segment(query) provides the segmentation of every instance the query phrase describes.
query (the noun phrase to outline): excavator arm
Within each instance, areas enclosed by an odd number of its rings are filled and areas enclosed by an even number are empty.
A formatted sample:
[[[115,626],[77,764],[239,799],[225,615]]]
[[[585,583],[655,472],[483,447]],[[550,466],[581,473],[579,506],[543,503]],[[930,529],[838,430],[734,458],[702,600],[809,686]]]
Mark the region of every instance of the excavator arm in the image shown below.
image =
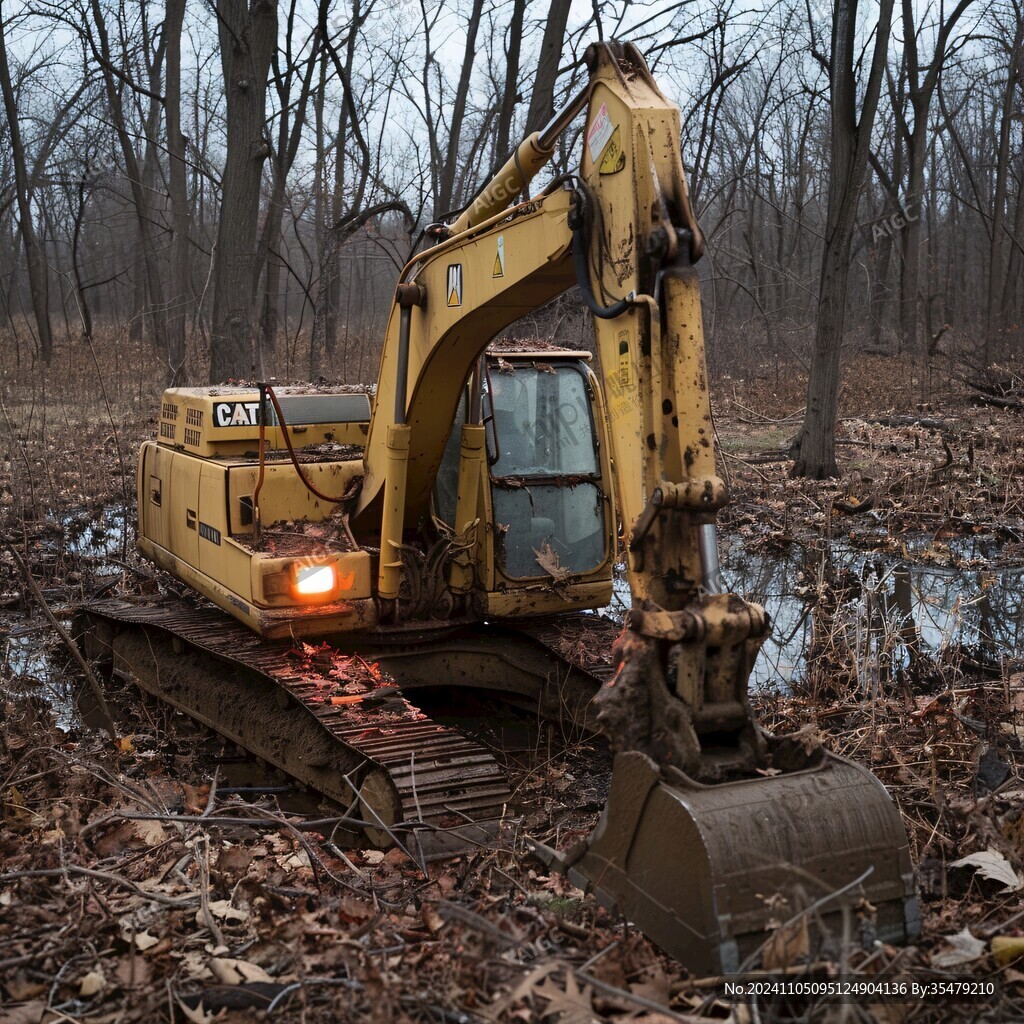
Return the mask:
[[[398,601],[403,533],[429,514],[431,492],[458,401],[488,342],[505,327],[576,284],[594,323],[619,519],[624,529],[631,604],[617,648],[618,671],[598,695],[599,720],[617,753],[608,804],[594,835],[569,852],[538,851],[696,971],[732,972],[755,957],[779,897],[816,910],[823,943],[834,923],[853,906],[871,908],[865,934],[901,942],[917,934],[918,915],[906,836],[898,811],[870,772],[821,750],[768,736],[756,725],[747,696],[749,672],[769,624],[763,608],[720,591],[714,520],[729,496],[716,468],[696,263],[704,247],[681,168],[679,109],[659,91],[641,54],[631,45],[600,43],[588,50],[589,83],[546,128],[527,139],[437,243],[403,270],[383,355],[353,528],[380,533],[377,598]],[[527,199],[530,180],[553,152],[558,135],[585,106],[587,111],[580,174],[561,179]],[[463,426],[463,448],[480,447],[480,424]]]

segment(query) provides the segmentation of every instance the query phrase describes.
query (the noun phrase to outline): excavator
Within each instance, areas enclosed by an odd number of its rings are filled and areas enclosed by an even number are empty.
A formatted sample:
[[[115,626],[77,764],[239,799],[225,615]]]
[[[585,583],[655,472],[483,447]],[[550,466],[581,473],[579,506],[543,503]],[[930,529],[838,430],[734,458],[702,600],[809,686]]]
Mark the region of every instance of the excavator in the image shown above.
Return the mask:
[[[536,853],[695,972],[725,974],[751,966],[781,924],[807,920],[825,948],[845,936],[900,944],[919,934],[919,913],[906,830],[888,793],[869,771],[800,738],[770,735],[757,724],[747,695],[750,670],[770,625],[762,607],[722,591],[714,520],[729,498],[716,466],[697,270],[704,242],[690,203],[680,155],[680,111],[659,89],[642,54],[631,43],[601,42],[587,51],[588,82],[541,130],[529,136],[465,209],[405,265],[397,284],[375,390],[262,383],[165,390],[155,440],[143,443],[138,463],[138,545],[142,554],[199,595],[202,600],[96,599],[79,615],[79,640],[90,655],[346,808],[379,845],[399,844],[421,862],[493,841],[511,798],[505,771],[481,741],[430,718],[414,702],[419,688],[507,701],[549,721],[607,736],[614,757],[606,804],[592,835],[566,850],[537,847]],[[509,342],[505,329],[575,287],[593,322],[596,356],[549,342]],[[531,194],[531,183],[581,113],[581,165]],[[593,612],[610,604],[618,559],[623,558],[630,599],[623,625]]]

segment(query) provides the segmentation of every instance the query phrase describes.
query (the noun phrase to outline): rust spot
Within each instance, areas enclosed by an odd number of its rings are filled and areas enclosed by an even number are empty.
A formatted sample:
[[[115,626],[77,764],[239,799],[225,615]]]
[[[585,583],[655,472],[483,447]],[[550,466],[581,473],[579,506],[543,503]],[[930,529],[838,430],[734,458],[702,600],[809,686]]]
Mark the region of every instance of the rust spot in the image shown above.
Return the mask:
[[[691,446],[687,446],[684,453],[684,460],[688,469],[691,468],[695,460],[696,454]]]
[[[648,449],[651,451],[656,451],[656,439],[654,434],[650,433],[647,437],[646,441]]]
[[[678,415],[672,415],[672,426],[678,428],[679,424]]]
[[[670,399],[664,399],[662,404],[662,408],[663,414],[667,416],[671,414],[673,410],[673,405]]]

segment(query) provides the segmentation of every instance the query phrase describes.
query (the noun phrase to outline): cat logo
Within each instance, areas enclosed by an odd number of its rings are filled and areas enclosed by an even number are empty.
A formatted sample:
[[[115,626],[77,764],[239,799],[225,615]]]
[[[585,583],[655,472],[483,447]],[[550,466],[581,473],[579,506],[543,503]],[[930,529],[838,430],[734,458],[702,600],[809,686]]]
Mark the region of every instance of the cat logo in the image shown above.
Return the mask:
[[[213,410],[214,421],[217,427],[259,426],[259,402],[252,402],[223,402],[215,403]]]
[[[447,272],[447,288],[446,290],[448,307],[458,307],[462,305],[463,289],[463,277],[461,264],[448,265]]]

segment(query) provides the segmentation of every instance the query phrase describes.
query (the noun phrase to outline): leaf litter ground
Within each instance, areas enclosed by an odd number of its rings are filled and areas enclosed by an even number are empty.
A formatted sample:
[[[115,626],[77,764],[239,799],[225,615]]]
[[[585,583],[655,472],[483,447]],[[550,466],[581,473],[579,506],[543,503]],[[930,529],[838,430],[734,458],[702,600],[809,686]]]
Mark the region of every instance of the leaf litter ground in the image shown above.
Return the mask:
[[[823,574],[812,590],[817,642],[799,690],[757,696],[764,725],[777,731],[799,731],[872,768],[897,800],[907,825],[922,895],[923,937],[913,949],[851,945],[846,968],[862,977],[971,978],[997,982],[998,996],[963,1006],[942,999],[839,1007],[833,1003],[748,1007],[721,1000],[710,980],[690,978],[639,934],[530,857],[527,836],[564,845],[590,828],[599,811],[610,762],[599,740],[533,737],[535,756],[512,768],[517,797],[499,844],[422,870],[400,852],[367,849],[321,820],[338,815],[272,777],[255,793],[226,779],[232,755],[214,735],[122,686],[113,692],[118,738],[88,727],[74,701],[77,673],[19,582],[15,562],[5,550],[0,629],[7,637],[0,744],[0,1021],[304,1020],[827,1020],[1004,1020],[1024,1017],[1024,780],[1024,676],[1012,650],[998,664],[918,657],[866,682],[841,627],[842,580]],[[928,530],[936,540],[983,532],[1002,535],[1006,561],[1020,560],[1024,435],[1016,408],[972,403],[970,390],[955,384],[928,408],[888,404],[889,361],[866,361],[845,398],[838,482],[790,482],[778,451],[796,427],[779,409],[798,410],[799,400],[758,381],[726,384],[717,409],[724,460],[736,498],[722,527],[751,547],[846,537],[866,546],[900,546],[907,530]],[[65,431],[43,424],[39,398],[7,390],[8,426],[0,469],[0,539],[21,551],[56,615],[97,590],[158,591],[163,581],[134,557],[113,504],[130,519],[132,450],[152,429],[147,394],[128,391],[111,422],[51,398],[50,423],[64,421]],[[812,956],[797,928],[764,950],[775,977]]]

